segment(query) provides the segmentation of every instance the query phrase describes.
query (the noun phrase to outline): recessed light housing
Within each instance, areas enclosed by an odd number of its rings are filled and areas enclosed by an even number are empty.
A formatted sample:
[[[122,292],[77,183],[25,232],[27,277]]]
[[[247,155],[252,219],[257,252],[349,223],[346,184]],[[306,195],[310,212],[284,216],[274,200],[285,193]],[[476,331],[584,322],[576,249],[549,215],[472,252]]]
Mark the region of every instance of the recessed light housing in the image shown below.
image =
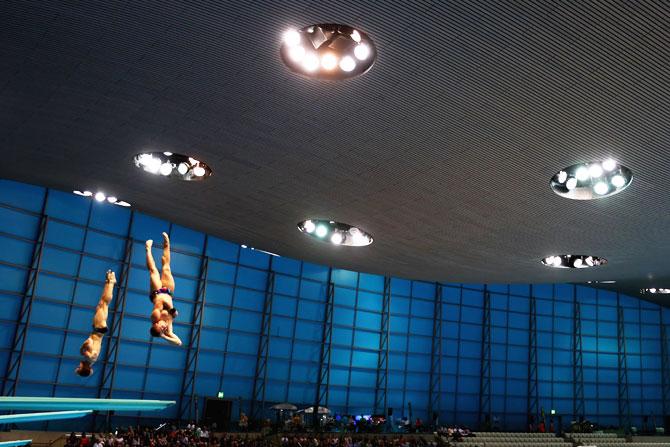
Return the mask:
[[[626,189],[631,183],[633,176],[632,171],[628,168],[619,164],[611,158],[607,160],[576,164],[563,169],[554,175],[550,181],[550,186],[555,193],[563,197],[578,200],[592,200],[612,196]]]
[[[599,266],[607,264],[607,260],[601,257],[586,255],[571,255],[554,255],[543,258],[541,261],[545,266],[556,268],[587,268]]]
[[[105,202],[116,205],[124,207],[129,207],[132,205],[125,201],[120,200],[114,196],[108,196],[104,193],[99,191],[95,193],[87,190],[83,191],[78,190],[74,190],[73,193],[80,196],[93,198],[96,201],[101,203]]]
[[[336,245],[353,246],[365,246],[370,245],[373,241],[372,235],[357,227],[343,223],[325,219],[309,219],[297,224],[299,230],[305,234],[318,240]]]
[[[167,152],[138,153],[133,159],[136,166],[149,173],[163,176],[176,178],[187,181],[200,181],[212,175],[212,170],[207,164],[186,155]]]
[[[643,288],[645,289],[641,289],[641,293],[656,294],[670,294],[670,288]]]
[[[364,73],[372,67],[376,58],[376,49],[374,44],[367,34],[350,26],[337,24],[319,24],[307,26],[299,30],[289,30],[284,33],[280,53],[283,61],[288,67],[292,71],[308,77],[327,80],[340,80],[354,77]]]

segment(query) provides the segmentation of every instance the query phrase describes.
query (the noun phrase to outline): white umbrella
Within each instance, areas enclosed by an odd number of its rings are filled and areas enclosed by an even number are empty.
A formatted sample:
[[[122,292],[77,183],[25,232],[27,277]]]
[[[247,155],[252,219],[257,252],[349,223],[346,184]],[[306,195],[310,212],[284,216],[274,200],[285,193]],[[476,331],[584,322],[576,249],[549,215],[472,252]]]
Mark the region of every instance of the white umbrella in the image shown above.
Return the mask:
[[[274,410],[287,410],[294,411],[298,409],[295,405],[288,403],[278,403],[280,404],[276,404],[271,407],[270,408]]]

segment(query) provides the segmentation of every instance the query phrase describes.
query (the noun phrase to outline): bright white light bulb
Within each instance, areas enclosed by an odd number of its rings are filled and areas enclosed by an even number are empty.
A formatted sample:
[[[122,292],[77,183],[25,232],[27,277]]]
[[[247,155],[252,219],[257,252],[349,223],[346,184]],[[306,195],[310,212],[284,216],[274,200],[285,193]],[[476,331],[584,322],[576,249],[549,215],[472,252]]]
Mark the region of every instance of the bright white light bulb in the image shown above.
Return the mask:
[[[321,61],[321,66],[326,70],[331,70],[335,68],[338,64],[338,60],[336,56],[331,53],[327,53],[322,56]]]
[[[312,53],[307,53],[309,54],[306,54],[302,62],[303,69],[308,72],[312,72],[318,69],[320,63],[318,58],[316,54]]]
[[[140,154],[137,160],[138,163],[143,166],[148,166],[146,165],[150,164],[153,159],[152,155],[150,154]]]
[[[558,182],[560,183],[564,183],[567,179],[568,175],[567,172],[563,171],[560,171],[557,177]]]
[[[94,194],[90,191],[86,190],[87,191],[83,191],[83,196],[91,196]]]
[[[573,264],[575,268],[581,268],[583,263],[582,259],[580,258],[578,258],[574,260]]]
[[[305,221],[305,222],[303,227],[305,232],[310,233],[310,234],[314,232],[315,228],[315,224],[310,220]]]
[[[284,33],[283,39],[284,37],[284,42],[289,46],[295,46],[299,45],[301,41],[301,37],[299,32],[295,30],[289,30]]]
[[[545,264],[549,265],[554,263],[553,262],[554,256],[549,256],[544,259]]]
[[[613,170],[616,168],[616,164],[615,160],[614,160],[610,158],[610,159],[605,160],[602,164],[602,167],[605,171],[609,171],[608,172]]]
[[[206,170],[201,166],[197,166],[193,168],[193,172],[195,176],[200,177],[204,176],[206,172]]]
[[[624,186],[626,182],[625,178],[621,175],[616,175],[611,178],[611,184],[617,188],[620,188]]]
[[[95,200],[99,202],[103,202],[106,198],[105,194],[101,192],[97,192],[94,197]]]
[[[354,49],[354,54],[356,58],[360,60],[364,60],[367,59],[370,53],[370,49],[368,45],[364,44],[358,44]]]
[[[74,190],[73,193],[77,195],[84,196],[84,193],[78,190]]]
[[[188,171],[189,168],[187,164],[185,163],[180,163],[177,168],[178,173],[181,175],[185,175]]]
[[[116,197],[112,196],[108,197],[107,196],[107,201],[110,203],[115,203],[119,200]]]
[[[356,63],[354,59],[350,56],[346,56],[341,59],[341,60],[339,65],[341,70],[345,72],[350,72],[354,70],[356,66]]]
[[[151,157],[151,159],[147,159],[146,163],[144,165],[144,169],[148,172],[153,174],[157,174],[161,168],[162,163],[160,159]]]
[[[590,256],[588,256],[585,260],[585,261],[588,266],[592,266],[594,265],[594,261],[592,257]]]
[[[161,175],[165,176],[169,176],[172,172],[173,168],[172,164],[168,162],[162,164],[159,171]]]
[[[294,62],[298,63],[298,62],[302,61],[306,53],[304,47],[300,46],[294,46],[289,49],[288,54],[289,58]]]
[[[560,267],[562,263],[562,260],[560,256],[555,256],[552,262],[554,267]]]
[[[331,239],[330,239],[333,244],[338,245],[342,243],[343,239],[343,237],[341,233],[339,232],[334,232],[331,237]]]
[[[604,182],[600,181],[594,185],[593,189],[596,194],[602,195],[606,194],[609,190],[609,189],[608,185]]]
[[[359,232],[353,235],[352,243],[356,246],[361,246],[368,245],[372,241],[366,237],[366,236]]]
[[[649,291],[651,293],[656,293],[656,289],[654,288],[650,288]]]
[[[125,207],[129,207],[131,206],[128,202],[122,201],[118,201],[120,202],[117,202],[114,204]]]
[[[326,236],[328,232],[328,228],[324,225],[318,225],[315,230],[315,235],[321,238],[322,238]]]
[[[566,183],[566,187],[568,190],[572,190],[576,188],[577,184],[577,179],[573,177],[573,178],[568,179]]]
[[[602,175],[603,171],[602,167],[598,164],[592,164],[589,168],[589,173],[591,177],[596,178],[600,177]]]
[[[360,43],[361,39],[361,35],[360,34],[357,30],[355,30],[351,33],[351,37],[355,42]]]
[[[163,152],[164,155],[169,157],[170,156],[174,155],[173,154],[172,152]]]
[[[588,179],[589,177],[589,171],[587,167],[585,166],[581,166],[576,170],[575,174],[575,178],[576,177],[578,181],[584,181]]]

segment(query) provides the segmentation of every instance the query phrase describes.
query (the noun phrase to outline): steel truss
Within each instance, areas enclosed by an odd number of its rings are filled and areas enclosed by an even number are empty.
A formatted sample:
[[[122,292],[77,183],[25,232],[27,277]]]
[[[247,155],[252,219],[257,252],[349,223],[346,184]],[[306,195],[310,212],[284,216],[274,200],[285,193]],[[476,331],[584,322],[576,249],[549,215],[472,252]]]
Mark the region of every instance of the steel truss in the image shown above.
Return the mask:
[[[436,282],[436,287],[433,317],[433,334],[432,339],[431,362],[429,389],[428,416],[432,422],[436,420],[434,414],[437,414],[439,419],[441,391],[441,375],[442,353],[442,285]]]
[[[318,371],[313,416],[313,424],[315,428],[319,428],[319,415],[318,410],[320,405],[327,406],[328,402],[332,345],[333,309],[334,301],[334,285],[332,282],[332,268],[329,270],[323,321],[322,332],[322,342],[320,352],[320,357]]]
[[[537,357],[537,317],[536,300],[533,294],[533,288],[531,284],[529,299],[529,349],[528,382],[527,384],[528,396],[527,410],[529,426],[533,420],[540,421],[536,419],[540,415],[538,391],[538,375],[537,368],[538,364]]]
[[[573,289],[574,320],[573,321],[573,372],[574,392],[573,411],[574,419],[578,421],[584,418],[585,412],[584,387],[583,370],[582,330],[581,329],[581,315],[580,304],[576,296],[576,285]]]
[[[381,329],[379,349],[378,363],[376,379],[374,414],[386,414],[387,410],[388,374],[389,338],[390,328],[390,309],[391,287],[391,277],[384,277],[384,286],[382,303],[381,322]]]
[[[491,310],[490,295],[485,285],[484,293],[482,333],[480,380],[480,393],[478,419],[480,430],[489,430],[491,427],[484,427],[485,424],[490,424],[491,420]]]
[[[623,427],[626,433],[630,433],[631,421],[631,415],[628,386],[626,345],[625,334],[624,309],[619,304],[619,295],[617,292],[617,322],[618,328],[617,332],[618,348],[618,393],[619,423],[620,427]]]
[[[271,333],[272,310],[274,297],[275,274],[272,270],[272,261],[271,259],[266,285],[258,349],[254,378],[253,390],[253,394],[250,405],[250,415],[252,421],[261,421],[265,407],[266,399],[267,366]]]

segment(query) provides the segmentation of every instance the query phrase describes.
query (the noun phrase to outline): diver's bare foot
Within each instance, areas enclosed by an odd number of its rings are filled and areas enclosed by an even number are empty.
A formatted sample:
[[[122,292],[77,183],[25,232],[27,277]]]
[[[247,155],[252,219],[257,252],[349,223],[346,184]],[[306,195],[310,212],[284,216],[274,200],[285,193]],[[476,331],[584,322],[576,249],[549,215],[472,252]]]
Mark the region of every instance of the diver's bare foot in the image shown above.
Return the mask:
[[[168,234],[165,232],[163,232],[162,235],[164,242],[165,245],[169,245],[170,242]]]
[[[109,283],[116,283],[116,279],[115,274],[112,270],[108,270],[106,274],[106,282]]]
[[[145,244],[147,250],[149,250],[151,249],[153,244],[153,240],[149,239],[151,240],[147,240]]]

